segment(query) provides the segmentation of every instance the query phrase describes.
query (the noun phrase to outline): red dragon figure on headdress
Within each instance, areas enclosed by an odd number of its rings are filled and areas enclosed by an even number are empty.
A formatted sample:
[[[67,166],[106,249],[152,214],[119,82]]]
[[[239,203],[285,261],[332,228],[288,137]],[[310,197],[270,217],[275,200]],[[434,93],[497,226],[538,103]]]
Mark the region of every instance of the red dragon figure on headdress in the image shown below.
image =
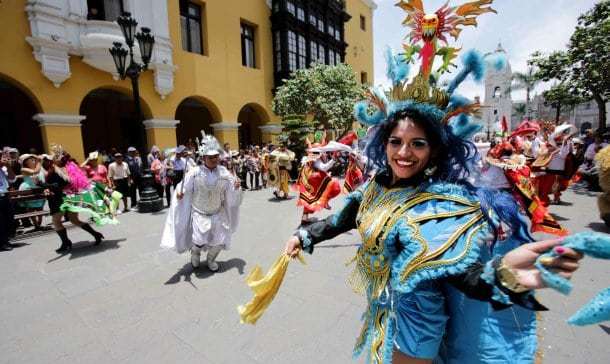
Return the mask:
[[[493,8],[484,6],[491,4],[494,0],[485,0],[471,1],[459,6],[449,7],[449,1],[434,13],[425,13],[422,0],[401,0],[395,5],[401,8],[408,14],[402,24],[412,28],[410,39],[411,44],[403,44],[406,59],[410,63],[413,55],[417,52],[422,60],[420,72],[426,81],[431,73],[435,55],[443,57],[443,63],[436,72],[440,74],[448,71],[453,59],[457,56],[458,48],[447,47],[447,34],[457,39],[461,31],[461,26],[477,26],[476,19],[478,15],[489,12],[497,13]],[[437,40],[443,41],[445,47],[438,47]],[[423,41],[423,46],[418,45],[418,41]]]

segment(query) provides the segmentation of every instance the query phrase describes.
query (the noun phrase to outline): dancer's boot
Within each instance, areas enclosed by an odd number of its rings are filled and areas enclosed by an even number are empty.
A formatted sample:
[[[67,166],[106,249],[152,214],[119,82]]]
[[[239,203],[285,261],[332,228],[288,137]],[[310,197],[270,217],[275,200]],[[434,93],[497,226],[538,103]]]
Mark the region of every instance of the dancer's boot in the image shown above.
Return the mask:
[[[207,264],[209,269],[213,272],[215,272],[219,270],[219,266],[217,262],[215,261],[217,257],[222,249],[222,245],[217,245],[219,246],[212,246],[209,250],[207,254]]]
[[[56,231],[59,236],[61,240],[61,245],[58,249],[54,250],[59,254],[67,253],[71,251],[72,247],[72,243],[68,237],[67,232],[68,231],[64,228]]]

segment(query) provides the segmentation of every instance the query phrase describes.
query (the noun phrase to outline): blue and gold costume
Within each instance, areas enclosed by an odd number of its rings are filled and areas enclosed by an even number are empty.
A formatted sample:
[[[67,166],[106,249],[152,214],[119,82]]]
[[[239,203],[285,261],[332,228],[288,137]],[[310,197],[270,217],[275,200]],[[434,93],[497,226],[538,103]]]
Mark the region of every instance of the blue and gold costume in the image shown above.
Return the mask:
[[[354,355],[365,353],[370,363],[390,363],[394,349],[413,357],[433,359],[446,363],[471,363],[490,362],[485,357],[525,364],[535,351],[535,328],[533,312],[520,307],[494,312],[488,303],[466,297],[462,291],[478,291],[474,298],[492,301],[497,308],[506,308],[514,301],[527,306],[531,297],[527,294],[511,298],[495,285],[495,278],[483,279],[486,270],[491,270],[492,253],[515,246],[506,242],[491,247],[489,242],[493,240],[493,228],[477,197],[467,186],[440,182],[425,182],[416,187],[401,186],[387,187],[387,176],[379,175],[348,196],[345,207],[338,213],[324,220],[300,228],[297,233],[306,252],[313,252],[313,245],[356,227],[364,240],[354,259],[355,266],[349,282],[356,291],[366,293],[369,306],[363,317],[363,327],[357,339]],[[497,333],[508,328],[513,333],[520,333],[519,341]],[[524,353],[523,360],[519,360],[519,353]],[[467,282],[478,276],[475,283]]]

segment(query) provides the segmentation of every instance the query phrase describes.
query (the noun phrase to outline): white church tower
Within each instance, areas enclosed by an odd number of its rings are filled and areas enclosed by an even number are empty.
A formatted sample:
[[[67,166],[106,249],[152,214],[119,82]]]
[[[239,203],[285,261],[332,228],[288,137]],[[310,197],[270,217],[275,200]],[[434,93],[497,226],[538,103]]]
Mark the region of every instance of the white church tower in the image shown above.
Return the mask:
[[[488,67],[485,78],[485,93],[482,111],[483,111],[483,121],[484,123],[482,132],[491,136],[493,136],[496,131],[500,131],[502,118],[505,117],[510,131],[511,127],[512,99],[510,93],[510,88],[512,77],[512,73],[506,52],[499,43],[497,49],[490,54],[501,54],[506,60],[505,66],[499,70],[492,66]]]

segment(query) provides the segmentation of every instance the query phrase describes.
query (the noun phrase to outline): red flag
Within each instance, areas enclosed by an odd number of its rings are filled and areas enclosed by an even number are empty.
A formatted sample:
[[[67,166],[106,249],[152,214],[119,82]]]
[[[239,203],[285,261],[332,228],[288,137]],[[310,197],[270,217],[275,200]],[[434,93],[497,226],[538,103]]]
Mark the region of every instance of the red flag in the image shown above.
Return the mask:
[[[502,117],[501,125],[502,131],[505,136],[508,132],[508,124],[505,116]]]

